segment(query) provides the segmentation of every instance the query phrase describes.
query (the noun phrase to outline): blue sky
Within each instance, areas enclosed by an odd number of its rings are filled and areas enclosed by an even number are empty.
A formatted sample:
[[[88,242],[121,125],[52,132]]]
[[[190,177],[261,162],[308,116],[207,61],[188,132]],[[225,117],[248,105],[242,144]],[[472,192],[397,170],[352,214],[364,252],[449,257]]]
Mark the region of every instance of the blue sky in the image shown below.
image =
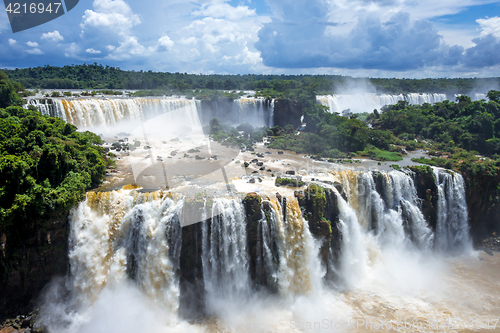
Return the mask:
[[[174,0],[81,0],[74,9],[58,19],[29,30],[12,34],[5,11],[0,13],[0,68],[8,68],[89,63],[95,62],[127,69],[197,73],[232,73],[336,74],[369,77],[481,77],[500,76],[500,1],[478,0],[267,0],[196,0],[192,1]]]

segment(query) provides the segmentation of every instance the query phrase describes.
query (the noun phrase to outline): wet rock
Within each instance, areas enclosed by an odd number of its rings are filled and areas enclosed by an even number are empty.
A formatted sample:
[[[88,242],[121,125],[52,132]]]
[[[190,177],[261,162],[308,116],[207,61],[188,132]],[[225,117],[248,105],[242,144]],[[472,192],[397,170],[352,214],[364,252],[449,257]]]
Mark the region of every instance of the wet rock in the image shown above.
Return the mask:
[[[258,170],[263,171],[265,170],[265,167],[262,167]]]
[[[295,175],[295,171],[291,170],[289,170],[285,172],[287,175]]]
[[[252,158],[251,163],[258,163],[258,159],[253,159]]]
[[[258,161],[257,166],[263,166],[263,162],[259,162]]]
[[[496,236],[494,236],[483,240],[482,244],[481,244],[480,248],[488,254],[493,256],[493,252],[500,252],[500,237]]]
[[[278,151],[278,154],[284,154],[284,152],[282,151]]]
[[[206,158],[198,155],[196,155],[195,158],[197,160],[202,160]]]

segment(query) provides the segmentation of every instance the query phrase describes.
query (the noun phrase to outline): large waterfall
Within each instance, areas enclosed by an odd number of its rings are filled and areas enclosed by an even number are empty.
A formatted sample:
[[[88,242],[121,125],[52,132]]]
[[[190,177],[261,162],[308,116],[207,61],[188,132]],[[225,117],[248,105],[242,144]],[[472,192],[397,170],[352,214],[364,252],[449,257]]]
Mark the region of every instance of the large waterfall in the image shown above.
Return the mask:
[[[374,109],[380,110],[383,106],[396,104],[400,101],[406,101],[410,104],[415,105],[420,105],[426,103],[432,104],[446,100],[448,95],[444,94],[428,94],[411,93],[407,94],[389,95],[367,94],[348,94],[326,95],[318,95],[317,100],[319,103],[330,108],[330,112],[342,114],[342,111],[349,109],[353,113],[373,112]]]
[[[258,97],[243,97],[236,99],[204,100],[188,99],[183,97],[117,98],[91,98],[69,99],[60,98],[34,99],[29,99],[28,104],[36,107],[43,114],[58,117],[82,129],[88,129],[104,131],[121,124],[137,124],[141,121],[145,121],[162,114],[178,110],[189,113],[191,118],[196,114],[203,125],[207,125],[210,119],[217,118],[223,122],[235,126],[247,122],[255,126],[267,126],[272,127],[275,123],[274,114],[275,100]],[[352,113],[371,112],[375,109],[380,110],[383,106],[395,104],[403,100],[413,105],[428,103],[431,104],[443,101],[450,98],[445,94],[430,94],[411,93],[395,95],[357,94],[317,95],[317,102],[329,108],[330,112],[336,112],[340,114],[347,109]],[[486,99],[486,94],[473,94],[472,100]],[[456,94],[453,98],[460,96]]]
[[[269,101],[263,98],[238,98],[228,104],[215,101],[208,103],[199,100],[180,97],[171,97],[151,98],[99,98],[65,99],[58,98],[48,99],[29,99],[28,104],[35,106],[43,114],[61,118],[67,122],[75,125],[80,128],[112,127],[124,122],[136,122],[150,119],[161,114],[181,109],[189,113],[198,113],[198,118],[209,120],[216,117],[222,121],[234,125],[238,125],[245,122],[249,122],[257,126],[273,126],[273,101]]]
[[[317,102],[325,106],[330,108],[330,112],[342,114],[342,112],[349,109],[351,113],[373,112],[374,109],[380,110],[383,106],[396,104],[400,101],[405,101],[412,105],[421,105],[425,103],[432,104],[444,101],[448,99],[454,101],[460,94],[450,95],[438,93],[423,93],[391,94],[360,93],[358,94],[346,94],[324,95],[317,95]],[[470,95],[471,99],[474,101],[484,99],[486,99],[486,94],[482,93],[475,93]]]
[[[70,217],[70,275],[65,283],[66,297],[57,301],[51,296],[41,315],[41,321],[52,332],[87,332],[104,320],[98,309],[111,302],[104,311],[126,313],[139,306],[152,313],[161,312],[160,318],[150,319],[157,325],[186,332],[201,329],[200,324],[185,323],[187,298],[196,298],[201,305],[201,326],[211,331],[218,331],[223,325],[234,331],[252,331],[242,328],[250,322],[260,328],[286,332],[291,328],[286,322],[305,322],[342,311],[349,318],[356,317],[356,302],[349,297],[364,297],[364,287],[379,283],[410,289],[425,283],[423,266],[428,258],[472,250],[468,232],[464,182],[460,174],[435,168],[433,185],[437,190],[436,225],[432,225],[422,210],[416,187],[416,173],[398,171],[382,172],[340,171],[320,175],[311,183],[323,188],[324,192],[281,195],[268,193],[250,194],[245,198],[204,198],[190,199],[165,191],[145,193],[131,187],[109,192],[89,192],[85,201],[73,210]],[[193,209],[201,218],[198,224],[180,227]],[[313,219],[319,207],[323,207],[327,221]],[[331,225],[319,233],[315,228],[325,223]],[[402,264],[412,276],[405,275],[397,266]],[[409,287],[402,279],[418,279]],[[140,329],[157,329],[150,322]],[[398,315],[407,320],[408,313],[398,311]],[[340,295],[338,290],[354,294]]]

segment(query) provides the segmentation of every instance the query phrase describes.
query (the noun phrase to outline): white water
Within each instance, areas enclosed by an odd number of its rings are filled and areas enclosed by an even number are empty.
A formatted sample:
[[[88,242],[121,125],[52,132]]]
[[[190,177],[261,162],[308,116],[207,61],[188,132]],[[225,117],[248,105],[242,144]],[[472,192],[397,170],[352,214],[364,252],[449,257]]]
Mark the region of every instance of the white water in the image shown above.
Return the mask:
[[[203,226],[203,253],[202,257],[204,282],[207,293],[207,297],[210,303],[208,306],[216,311],[220,301],[241,301],[247,299],[250,295],[250,281],[248,269],[248,259],[245,214],[241,201],[234,199],[228,199],[218,198],[214,200],[212,211],[212,221],[209,233],[207,222]]]
[[[469,234],[467,207],[465,196],[465,184],[462,176],[455,172],[438,168],[434,168],[434,174],[438,191],[438,217],[436,229],[436,246],[438,250],[445,252],[450,252],[459,253],[472,251],[472,243]]]
[[[254,288],[250,275],[245,211],[241,199],[218,198],[205,202],[204,218],[211,217],[212,223],[202,222],[202,252],[203,282],[208,316],[197,323],[186,323],[178,316],[180,293],[178,273],[181,236],[180,222],[183,218],[184,200],[171,198],[164,192],[140,193],[135,190],[124,190],[101,193],[88,193],[87,199],[72,212],[70,246],[71,275],[65,284],[70,296],[60,298],[53,293],[42,313],[42,322],[49,327],[49,332],[97,332],[146,330],[163,332],[205,330],[210,332],[227,331],[241,332],[264,331],[288,332],[296,328],[304,332],[340,331],[331,326],[327,329],[308,329],[309,324],[326,319],[345,324],[354,318],[386,319],[396,323],[418,316],[424,320],[445,320],[455,316],[473,317],[467,305],[457,304],[446,287],[454,283],[446,280],[448,265],[439,253],[462,253],[470,244],[468,233],[463,178],[435,168],[439,215],[435,235],[427,225],[420,208],[412,175],[396,171],[379,174],[347,171],[332,174],[329,179],[341,182],[347,195],[347,201],[335,190],[339,215],[338,227],[341,233],[340,260],[334,266],[339,279],[333,284],[324,282],[325,270],[319,259],[319,245],[312,235],[295,198],[286,197],[286,207],[272,195],[264,195],[262,205],[270,208],[267,217],[263,208],[258,229],[260,249],[258,263],[266,267],[277,287],[276,295]],[[211,215],[207,216],[207,202],[211,202]],[[439,252],[432,253],[433,243]]]
[[[375,109],[380,110],[383,106],[397,104],[398,101],[406,101],[412,105],[420,105],[426,103],[432,104],[446,100],[447,98],[446,94],[424,94],[414,93],[394,95],[380,95],[367,93],[365,94],[348,94],[326,95],[318,95],[317,100],[319,103],[330,108],[330,112],[342,114],[343,111],[349,109],[353,113],[361,113],[366,112],[371,113]]]
[[[265,99],[261,97],[259,98],[243,98],[243,97],[233,101],[230,118],[233,124],[240,124],[248,122],[255,127],[259,127],[264,126],[273,127],[274,99],[269,102]],[[221,119],[226,119],[223,115]]]
[[[236,125],[249,121],[254,126],[273,126],[274,99],[269,103],[263,98],[241,98],[233,101],[229,110],[224,109],[224,105],[211,111],[203,109],[201,101],[182,97],[164,97],[162,98],[100,98],[70,99],[66,100],[57,98],[51,99],[52,104],[48,104],[47,100],[30,99],[27,104],[34,105],[43,114],[58,117],[82,129],[109,128],[127,122],[135,123],[151,119],[159,115],[181,109],[197,112],[200,118],[205,111],[210,119],[217,116],[221,121]]]

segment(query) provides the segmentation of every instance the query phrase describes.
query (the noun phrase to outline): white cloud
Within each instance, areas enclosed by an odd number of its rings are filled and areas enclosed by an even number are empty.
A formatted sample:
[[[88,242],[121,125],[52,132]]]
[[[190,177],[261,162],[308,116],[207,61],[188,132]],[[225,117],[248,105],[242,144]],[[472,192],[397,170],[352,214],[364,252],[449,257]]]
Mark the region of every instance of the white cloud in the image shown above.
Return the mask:
[[[65,50],[65,57],[76,58],[78,57],[78,53],[80,52],[80,46],[74,42],[73,41]]]
[[[27,53],[33,55],[40,55],[44,54],[39,48],[36,48],[32,49],[26,50]]]
[[[37,47],[39,46],[37,42],[33,42],[29,41],[26,43],[29,47]]]
[[[9,38],[8,41],[9,45],[12,46],[16,45],[17,43],[17,41],[11,38]]]
[[[83,30],[91,28],[95,28],[100,29],[104,28],[119,34],[127,34],[130,29],[131,28],[141,23],[138,15],[134,14],[132,10],[126,2],[122,0],[95,0],[93,4],[94,10],[86,10],[82,22],[80,26]]]
[[[167,50],[171,48],[174,44],[174,42],[168,37],[170,36],[164,35],[158,41],[158,45],[163,48]]]
[[[192,37],[188,37],[188,38],[183,37],[177,42],[183,45],[195,45],[197,42],[196,38]]]
[[[92,54],[100,54],[101,52],[100,50],[96,50],[92,48],[87,48],[85,52]]]
[[[200,16],[216,18],[225,18],[233,21],[252,16],[256,15],[256,9],[250,9],[246,6],[241,6],[233,7],[226,3],[220,3],[218,4],[208,5],[204,5],[198,10],[193,11],[192,14],[194,16]]]
[[[42,39],[54,42],[61,42],[65,39],[63,37],[56,29],[55,31],[42,34],[41,40]]]
[[[136,37],[127,37],[125,41],[121,42],[119,47],[116,48],[113,52],[108,55],[108,58],[114,60],[122,60],[131,58],[133,56],[144,56],[149,50],[147,49],[139,43]]]
[[[500,17],[496,16],[498,17],[494,17],[485,19],[479,19],[475,21],[481,26],[481,36],[492,35],[498,38],[500,38]]]

